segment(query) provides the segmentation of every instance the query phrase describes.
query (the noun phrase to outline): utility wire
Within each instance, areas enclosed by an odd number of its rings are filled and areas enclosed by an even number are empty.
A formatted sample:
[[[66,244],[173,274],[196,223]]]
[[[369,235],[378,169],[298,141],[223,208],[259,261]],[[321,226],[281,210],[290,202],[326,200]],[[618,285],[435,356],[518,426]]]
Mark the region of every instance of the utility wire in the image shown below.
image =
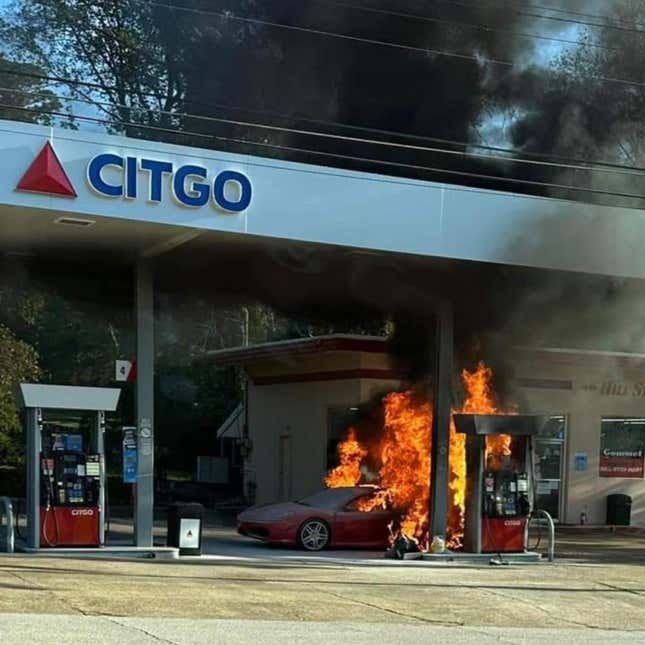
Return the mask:
[[[312,1],[334,6],[345,9],[354,11],[401,18],[413,21],[439,24],[473,30],[484,31],[488,33],[498,33],[523,38],[542,40],[563,44],[580,46],[579,41],[550,36],[521,32],[509,29],[495,27],[487,25],[463,22],[395,10],[383,9],[361,5],[357,5],[337,0],[312,0]],[[588,43],[590,47],[611,51],[615,51],[618,49],[597,43]]]
[[[520,4],[525,7],[534,8],[540,10],[545,10],[551,12],[572,15],[584,18],[590,18],[594,20],[605,20],[624,25],[634,25],[642,27],[645,27],[645,23],[639,22],[631,22],[621,18],[617,18],[612,16],[594,13],[582,12],[570,9],[558,8],[551,6],[531,3],[524,0],[512,0],[515,4]],[[502,10],[504,7],[500,7]]]
[[[239,144],[312,155],[328,158],[339,159],[385,167],[392,167],[409,169],[417,171],[466,177],[484,180],[492,182],[503,182],[518,185],[529,185],[538,187],[608,196],[641,200],[645,200],[645,195],[604,190],[550,182],[507,177],[442,168],[350,155],[269,143],[182,130],[175,130],[168,128],[125,121],[114,121],[101,118],[78,115],[72,115],[63,112],[40,110],[35,108],[19,107],[8,104],[0,103],[0,108],[9,109],[49,116],[57,116],[68,120],[73,119],[111,125],[119,125],[144,130],[150,130],[177,135]]]
[[[472,148],[510,155],[523,155],[528,158],[551,160],[559,160],[565,163],[557,165],[576,164],[595,171],[595,167],[612,169],[645,172],[645,167],[621,164],[600,160],[593,160],[546,153],[540,153],[511,148],[481,144],[413,134],[349,124],[333,121],[291,116],[269,111],[217,103],[206,103],[189,101],[189,103],[207,108],[236,111],[276,118],[286,121],[307,123],[363,132],[367,132],[372,135],[391,136],[407,140],[418,141],[464,148]],[[116,103],[70,97],[63,97],[42,92],[32,92],[10,88],[3,88],[7,91],[26,95],[39,95],[45,98],[56,98],[60,100],[81,102],[93,105],[152,112],[156,111],[175,116],[182,116],[195,119],[216,118],[192,113],[166,111],[156,108],[131,105],[124,106]],[[116,88],[86,81],[36,74],[14,70],[0,70],[0,75],[6,74],[43,80],[73,86],[80,85],[103,91],[115,91]],[[141,95],[157,99],[158,96],[150,92],[142,92]],[[307,130],[308,134],[321,135],[326,134]],[[268,124],[256,124],[260,127],[273,127]],[[376,139],[373,143],[388,143]],[[482,155],[486,158],[491,158],[491,155]]]
[[[147,0],[148,4],[172,10],[177,10],[202,15],[210,15],[224,19],[266,26],[279,29],[289,30],[348,41],[352,41],[375,46],[381,46],[418,53],[449,57],[476,62],[480,65],[485,64],[496,65],[511,68],[517,67],[514,62],[501,59],[466,54],[439,49],[426,48],[380,40],[342,34],[334,32],[264,20],[247,16],[239,16],[229,13],[198,9],[169,4],[153,0]],[[591,75],[594,80],[637,87],[645,88],[645,83],[636,81],[599,75]],[[455,0],[434,0],[438,2],[446,2],[471,7]],[[145,0],[134,0],[140,2]]]
[[[382,40],[344,34],[319,29],[288,24],[246,16],[241,16],[230,13],[186,7],[159,2],[155,0],[147,0],[148,4],[172,10],[176,10],[203,15],[209,15],[229,20],[287,30],[350,41],[358,42],[371,45],[387,47],[411,52],[450,57],[460,59],[476,61],[482,64],[494,64],[502,66],[513,67],[513,62],[495,58],[477,57],[467,54],[438,49],[428,48]],[[143,0],[134,0],[140,2]]]
[[[634,33],[645,33],[645,30],[636,28],[617,25],[606,24],[556,16],[548,16],[531,12],[503,7],[497,5],[483,4],[475,5],[471,3],[463,2],[463,0],[433,0],[433,2],[446,5],[458,6],[476,10],[480,10],[493,9],[533,18],[570,24],[593,27],[604,29],[611,29],[623,32]]]
[[[156,0],[133,0],[172,10],[177,10],[202,15],[210,15],[226,20],[230,20],[288,30],[361,43],[371,45],[388,47],[418,53],[429,54],[448,57],[475,62],[479,64],[488,64],[502,66],[510,69],[518,67],[514,62],[500,59],[477,56],[444,50],[419,47],[386,41],[355,36],[294,25],[290,25],[246,16],[239,16],[229,13],[197,9],[160,2]],[[645,88],[645,82],[593,74],[590,78],[599,81],[636,87]],[[475,7],[456,0],[436,0],[434,1],[469,7]]]
[[[569,164],[516,157],[510,157],[486,153],[478,153],[465,150],[456,150],[379,140],[279,126],[206,115],[198,115],[182,112],[173,112],[157,108],[137,107],[82,98],[70,98],[66,101],[91,105],[103,108],[113,119],[117,116],[110,113],[109,109],[124,109],[136,112],[143,112],[168,116],[178,119],[189,119],[271,131],[319,138],[419,152],[430,153],[483,160],[490,160],[569,170],[599,172],[642,177],[645,173],[645,168],[594,168],[592,163]],[[51,95],[45,92],[31,92],[12,88],[0,87],[0,93],[4,92],[31,98],[37,96],[51,99]]]

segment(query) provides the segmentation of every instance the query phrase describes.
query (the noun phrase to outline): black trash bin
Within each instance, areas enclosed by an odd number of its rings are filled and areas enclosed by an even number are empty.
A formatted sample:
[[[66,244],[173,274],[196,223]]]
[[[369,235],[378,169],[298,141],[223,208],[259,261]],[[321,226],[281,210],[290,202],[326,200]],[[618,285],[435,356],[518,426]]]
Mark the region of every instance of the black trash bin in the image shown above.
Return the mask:
[[[607,497],[607,509],[606,522],[609,525],[624,526],[629,526],[630,522],[632,499],[630,496],[623,494],[612,494]]]
[[[179,555],[201,555],[203,514],[203,505],[196,503],[175,503],[170,505],[168,510],[167,527],[167,546],[179,548]]]

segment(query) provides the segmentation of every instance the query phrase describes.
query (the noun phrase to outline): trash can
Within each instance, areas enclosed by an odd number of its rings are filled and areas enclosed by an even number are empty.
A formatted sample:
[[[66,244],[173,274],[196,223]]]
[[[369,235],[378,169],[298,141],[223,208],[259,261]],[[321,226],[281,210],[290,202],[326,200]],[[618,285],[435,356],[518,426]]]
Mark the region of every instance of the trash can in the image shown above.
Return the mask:
[[[179,548],[179,555],[201,555],[202,533],[203,505],[196,503],[175,503],[170,505],[168,510],[167,527],[167,546]]]
[[[630,496],[623,494],[612,494],[607,497],[607,511],[606,522],[609,525],[624,526],[629,526],[630,522],[632,499]]]

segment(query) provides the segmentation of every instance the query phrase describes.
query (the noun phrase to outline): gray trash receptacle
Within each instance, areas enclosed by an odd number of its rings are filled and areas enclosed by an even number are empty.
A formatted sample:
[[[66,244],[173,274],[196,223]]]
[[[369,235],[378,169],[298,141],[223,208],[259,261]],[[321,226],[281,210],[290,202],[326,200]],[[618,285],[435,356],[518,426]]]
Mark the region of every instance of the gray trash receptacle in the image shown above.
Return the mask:
[[[607,497],[607,507],[606,522],[608,525],[623,526],[630,526],[632,498],[630,496],[623,494],[612,494]]]
[[[202,545],[203,505],[196,503],[175,503],[170,505],[168,510],[167,531],[167,546],[179,548],[179,555],[201,555]]]

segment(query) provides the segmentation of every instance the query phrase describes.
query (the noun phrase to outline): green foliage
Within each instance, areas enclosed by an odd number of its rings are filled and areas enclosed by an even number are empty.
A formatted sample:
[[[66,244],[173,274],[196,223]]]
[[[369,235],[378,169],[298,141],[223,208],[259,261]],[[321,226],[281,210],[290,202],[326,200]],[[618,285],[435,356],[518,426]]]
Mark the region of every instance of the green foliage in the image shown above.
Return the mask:
[[[7,41],[15,58],[28,60],[48,70],[55,76],[68,80],[68,97],[93,103],[112,130],[124,130],[131,135],[137,134],[137,129],[122,124],[132,122],[167,127],[180,127],[180,120],[169,114],[161,114],[150,110],[176,111],[182,100],[184,88],[178,69],[182,54],[181,38],[177,32],[177,22],[162,32],[155,18],[155,5],[137,0],[121,0],[117,2],[96,2],[92,0],[21,0],[14,3],[7,15]]]
[[[37,381],[41,374],[38,362],[38,356],[33,347],[15,337],[7,327],[0,325],[0,465],[15,465],[20,459],[22,454],[20,437],[21,429],[19,412],[16,406],[14,393],[17,385],[22,382],[30,382]]]
[[[46,86],[46,82],[37,77],[44,75],[42,69],[36,65],[19,63],[8,60],[0,52],[0,119],[24,121],[32,121],[48,125],[52,123],[53,119],[47,112],[57,111],[61,110],[61,102],[52,90]]]

